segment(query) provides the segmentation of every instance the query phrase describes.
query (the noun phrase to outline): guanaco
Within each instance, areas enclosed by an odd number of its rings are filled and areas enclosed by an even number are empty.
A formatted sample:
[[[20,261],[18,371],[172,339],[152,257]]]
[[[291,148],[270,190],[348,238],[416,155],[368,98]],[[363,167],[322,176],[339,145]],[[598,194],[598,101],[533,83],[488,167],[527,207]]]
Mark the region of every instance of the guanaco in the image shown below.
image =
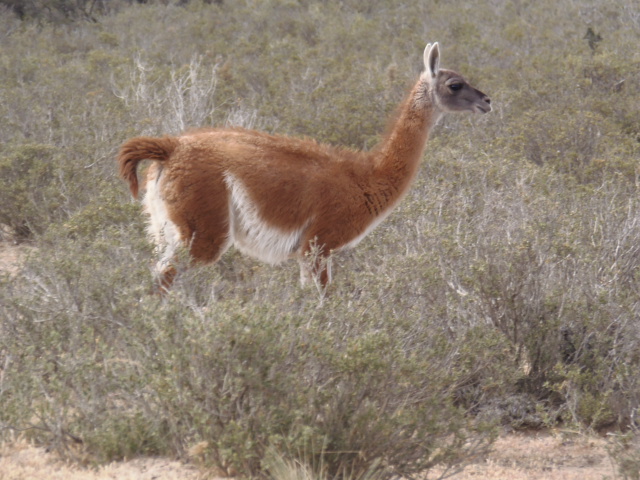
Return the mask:
[[[175,136],[132,138],[122,145],[118,158],[120,175],[129,185],[133,197],[137,198],[139,189],[137,170],[140,161],[149,160],[153,162],[147,172],[144,208],[149,217],[148,231],[161,255],[156,267],[161,289],[168,290],[176,274],[175,256],[180,245],[186,247],[192,259],[199,262],[216,262],[232,244],[243,253],[272,265],[294,257],[301,265],[301,282],[315,278],[323,288],[331,281],[330,254],[356,245],[390,214],[406,194],[416,175],[430,131],[444,112],[472,112],[484,114],[492,110],[489,97],[472,86],[458,73],[440,68],[440,51],[438,43],[427,45],[424,51],[424,70],[402,104],[388,133],[376,147],[369,151],[359,151],[322,144],[313,140],[285,137],[239,128],[204,129]],[[314,260],[310,262],[308,254],[315,248]]]

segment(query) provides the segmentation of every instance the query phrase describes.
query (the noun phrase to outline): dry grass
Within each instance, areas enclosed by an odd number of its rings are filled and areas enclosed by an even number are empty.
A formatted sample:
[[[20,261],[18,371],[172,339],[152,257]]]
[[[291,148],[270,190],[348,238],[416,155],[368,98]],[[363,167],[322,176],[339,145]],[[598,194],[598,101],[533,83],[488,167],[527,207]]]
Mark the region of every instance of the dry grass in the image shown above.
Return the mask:
[[[23,442],[18,442],[7,445],[0,446],[0,478],[7,480],[29,480],[33,479],[52,480],[102,480],[107,479],[130,480],[196,480],[204,477],[195,468],[178,462],[165,459],[136,459],[125,462],[116,462],[93,469],[89,469],[67,464],[58,459],[54,454],[48,452],[43,448],[33,446]]]
[[[595,437],[588,437],[563,433],[550,433],[532,434],[518,433],[503,436],[496,441],[492,452],[488,457],[470,465],[463,471],[449,478],[456,480],[486,479],[499,480],[598,480],[616,478],[615,468],[607,453],[605,440]],[[66,463],[44,448],[34,446],[26,442],[17,440],[0,446],[0,480],[103,480],[107,479],[130,480],[195,480],[215,478],[213,474],[201,471],[194,466],[164,458],[139,458],[123,462],[115,462],[92,469]],[[0,241],[0,270],[15,275],[21,261],[28,252],[29,247],[13,245]],[[434,469],[427,478],[438,478],[442,472]]]
[[[607,454],[605,440],[599,438],[546,433],[542,434],[511,434],[501,437],[495,444],[493,451],[487,459],[469,466],[462,472],[450,477],[456,480],[488,479],[495,480],[596,480],[616,478],[614,468]],[[7,480],[104,480],[108,479],[129,480],[192,480],[213,478],[205,472],[198,471],[196,467],[175,461],[159,458],[136,459],[124,462],[115,462],[92,470],[66,464],[44,449],[20,441],[0,446],[0,478]],[[439,471],[432,471],[428,478],[438,478]]]

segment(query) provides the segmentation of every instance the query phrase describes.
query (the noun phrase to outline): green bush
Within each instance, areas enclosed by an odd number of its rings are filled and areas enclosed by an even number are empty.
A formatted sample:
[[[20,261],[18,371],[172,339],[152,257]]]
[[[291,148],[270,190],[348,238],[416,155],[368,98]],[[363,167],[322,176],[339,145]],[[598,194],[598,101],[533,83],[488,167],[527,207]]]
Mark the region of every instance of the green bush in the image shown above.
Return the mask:
[[[58,161],[60,154],[55,147],[49,145],[33,144],[25,144],[12,148],[4,148],[0,153],[0,202],[3,206],[0,212],[0,223],[6,225],[18,240],[28,238],[35,234],[42,233],[50,223],[60,217],[59,210],[63,202],[63,195],[58,180],[59,170]]]

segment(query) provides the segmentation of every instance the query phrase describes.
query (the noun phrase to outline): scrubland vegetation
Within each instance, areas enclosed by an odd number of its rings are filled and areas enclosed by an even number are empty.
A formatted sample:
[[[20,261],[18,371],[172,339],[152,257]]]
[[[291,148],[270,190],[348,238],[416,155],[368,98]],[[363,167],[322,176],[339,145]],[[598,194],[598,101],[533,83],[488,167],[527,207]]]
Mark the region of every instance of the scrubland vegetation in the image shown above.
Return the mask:
[[[34,245],[20,273],[0,277],[0,436],[25,435],[79,461],[92,463],[142,455],[180,456],[221,473],[237,475],[279,475],[283,466],[297,465],[323,476],[386,478],[424,473],[437,463],[455,468],[489,448],[498,427],[539,428],[554,426],[577,430],[612,431],[612,453],[623,478],[638,479],[640,379],[640,49],[640,7],[636,1],[344,1],[283,0],[206,2],[30,1],[17,10],[15,1],[0,1],[0,218],[3,240]],[[418,74],[426,42],[441,41],[443,67],[457,69],[491,97],[495,112],[485,116],[448,116],[435,128],[415,187],[393,215],[351,252],[333,257],[335,281],[327,298],[299,287],[297,264],[269,267],[229,251],[217,266],[193,268],[182,275],[165,301],[151,295],[153,254],[139,208],[116,175],[115,154],[129,136],[175,134],[186,128],[209,125],[239,125],[364,149],[375,146],[394,108]]]

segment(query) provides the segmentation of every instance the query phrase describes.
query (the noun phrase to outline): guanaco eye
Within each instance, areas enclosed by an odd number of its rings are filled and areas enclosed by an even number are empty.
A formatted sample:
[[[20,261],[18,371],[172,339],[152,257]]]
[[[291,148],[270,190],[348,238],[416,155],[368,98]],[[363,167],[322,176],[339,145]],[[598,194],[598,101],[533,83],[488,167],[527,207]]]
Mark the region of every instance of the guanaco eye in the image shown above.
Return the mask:
[[[450,85],[449,84],[449,88],[453,91],[458,91],[462,89],[463,88],[463,84],[461,83],[454,83]]]

